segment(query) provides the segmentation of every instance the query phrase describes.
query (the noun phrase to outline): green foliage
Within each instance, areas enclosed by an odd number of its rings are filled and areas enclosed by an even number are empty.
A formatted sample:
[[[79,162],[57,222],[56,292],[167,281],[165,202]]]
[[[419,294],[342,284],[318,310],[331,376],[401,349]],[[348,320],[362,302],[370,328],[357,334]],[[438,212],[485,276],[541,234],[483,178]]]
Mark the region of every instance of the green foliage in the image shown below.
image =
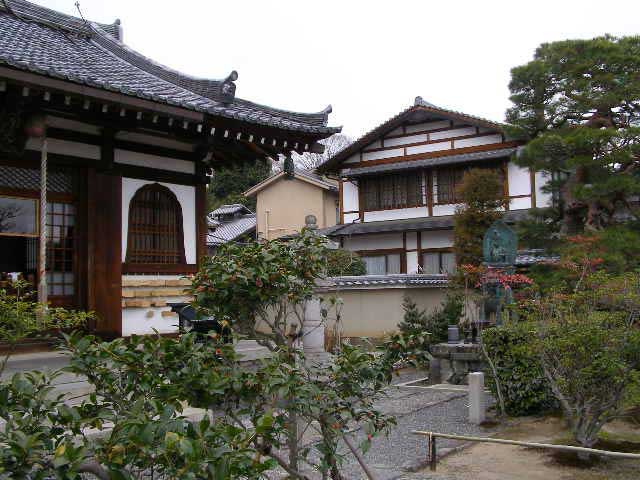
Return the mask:
[[[326,275],[330,277],[337,276],[349,276],[366,275],[366,267],[363,260],[355,253],[345,249],[339,248],[326,251],[326,260],[327,264],[326,269]]]
[[[240,246],[230,243],[221,246],[213,257],[207,258],[193,280],[193,291],[197,310],[230,324],[235,331],[245,335],[264,338],[264,334],[256,329],[259,320],[271,330],[268,339],[279,345],[287,345],[291,327],[298,331],[302,325],[301,309],[305,300],[311,299],[316,279],[324,275],[326,260],[325,240],[305,229],[299,235],[287,242],[280,241],[256,242]],[[276,316],[270,315],[276,309]]]
[[[255,211],[256,203],[255,197],[249,198],[242,196],[243,192],[265,179],[271,174],[271,164],[261,161],[238,163],[228,167],[216,169],[208,190],[208,208],[212,210],[224,204],[234,204],[239,203],[245,205],[253,211]]]
[[[630,209],[629,198],[640,193],[640,178],[637,174],[640,149],[640,114],[636,106],[640,100],[640,79],[637,74],[640,67],[640,37],[617,37],[605,36],[587,40],[569,40],[543,44],[537,49],[533,60],[527,64],[513,69],[510,87],[513,106],[507,113],[507,120],[515,126],[511,134],[530,140],[516,160],[522,165],[554,175],[562,198],[562,228],[566,233],[584,227],[590,230],[597,230],[611,224],[617,212]]]
[[[587,448],[592,446],[602,425],[622,414],[625,398],[635,384],[640,370],[640,330],[636,316],[640,306],[640,277],[637,273],[615,276],[598,272],[584,275],[570,294],[548,294],[532,302],[527,313],[528,320],[536,323],[537,336],[534,347],[544,371],[546,379],[572,427],[576,441]]]
[[[0,342],[9,346],[8,353],[0,364],[0,374],[1,374],[12,351],[16,344],[28,338],[37,337],[44,337],[56,331],[63,330],[69,330],[83,326],[89,319],[93,318],[93,314],[80,311],[73,311],[62,308],[46,307],[34,300],[35,293],[30,289],[30,285],[26,282],[18,280],[11,285],[13,293],[9,293],[6,289],[0,289]]]
[[[534,344],[536,336],[535,325],[523,322],[521,323],[510,323],[497,327],[486,329],[482,332],[482,340],[491,359],[495,365],[502,394],[504,399],[506,414],[517,416],[537,414],[555,407],[556,403],[534,349]],[[496,382],[492,375],[487,375],[488,386],[497,399]]]
[[[462,315],[462,297],[458,292],[449,291],[440,306],[428,313],[424,310],[420,310],[411,296],[405,295],[401,305],[404,311],[404,318],[398,325],[399,333],[392,337],[393,342],[405,349],[405,354],[411,355],[418,363],[424,365],[429,363],[429,350],[431,345],[438,343],[446,342],[448,336],[447,332],[449,325],[457,325]]]
[[[472,169],[464,174],[462,182],[458,188],[458,196],[463,204],[461,207],[457,208],[454,217],[454,250],[458,265],[479,265],[483,260],[482,244],[485,231],[498,219],[503,215],[499,210],[506,203],[502,193],[503,186],[499,175],[493,171],[486,169]]]

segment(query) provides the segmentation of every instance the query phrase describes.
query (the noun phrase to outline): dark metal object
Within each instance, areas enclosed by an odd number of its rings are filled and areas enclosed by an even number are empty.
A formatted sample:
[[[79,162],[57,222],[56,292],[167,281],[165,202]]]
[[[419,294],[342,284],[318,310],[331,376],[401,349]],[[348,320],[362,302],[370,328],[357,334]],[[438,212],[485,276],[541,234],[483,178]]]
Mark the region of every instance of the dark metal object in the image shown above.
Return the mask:
[[[225,338],[225,342],[229,342],[229,329],[224,327],[216,320],[212,317],[199,318],[195,310],[191,304],[182,302],[168,303],[172,311],[178,314],[179,320],[178,328],[180,333],[185,333],[189,331],[205,335],[213,331]]]
[[[428,436],[428,458],[431,471],[436,471],[437,457],[436,436],[430,433]]]

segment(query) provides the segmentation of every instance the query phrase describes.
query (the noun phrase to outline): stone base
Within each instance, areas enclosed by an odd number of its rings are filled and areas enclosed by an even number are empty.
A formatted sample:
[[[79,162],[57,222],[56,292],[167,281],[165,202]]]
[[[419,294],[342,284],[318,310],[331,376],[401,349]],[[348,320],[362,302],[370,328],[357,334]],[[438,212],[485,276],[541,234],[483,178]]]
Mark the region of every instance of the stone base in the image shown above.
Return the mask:
[[[484,370],[484,364],[480,347],[478,344],[471,344],[459,343],[455,344],[443,343],[431,346],[431,355],[440,363],[440,379],[445,382],[453,384],[468,384],[467,375],[471,372],[475,372]]]

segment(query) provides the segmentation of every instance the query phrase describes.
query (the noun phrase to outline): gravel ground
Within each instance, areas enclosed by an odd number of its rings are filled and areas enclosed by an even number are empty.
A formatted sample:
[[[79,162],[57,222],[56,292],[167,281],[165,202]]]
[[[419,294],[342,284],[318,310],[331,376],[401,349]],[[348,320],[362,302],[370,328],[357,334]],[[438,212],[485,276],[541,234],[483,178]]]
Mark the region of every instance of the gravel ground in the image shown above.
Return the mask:
[[[371,448],[364,456],[366,463],[378,476],[380,480],[426,480],[431,478],[428,473],[409,473],[426,466],[426,437],[410,434],[414,430],[422,430],[465,435],[487,435],[490,430],[468,423],[467,396],[465,392],[392,386],[388,390],[386,396],[378,401],[378,408],[385,413],[396,416],[397,424],[388,435],[374,438]],[[350,480],[367,479],[361,468],[343,444],[341,451],[346,454],[343,466],[343,475]],[[394,380],[395,385],[424,377],[424,372],[407,371]],[[458,447],[461,443],[453,440],[439,439],[438,444],[439,455],[445,453],[447,449]],[[364,437],[364,432],[353,432],[354,443],[362,441]],[[282,474],[274,472],[273,479],[285,478]],[[314,472],[305,472],[313,478],[321,478]],[[444,480],[441,475],[437,480]]]

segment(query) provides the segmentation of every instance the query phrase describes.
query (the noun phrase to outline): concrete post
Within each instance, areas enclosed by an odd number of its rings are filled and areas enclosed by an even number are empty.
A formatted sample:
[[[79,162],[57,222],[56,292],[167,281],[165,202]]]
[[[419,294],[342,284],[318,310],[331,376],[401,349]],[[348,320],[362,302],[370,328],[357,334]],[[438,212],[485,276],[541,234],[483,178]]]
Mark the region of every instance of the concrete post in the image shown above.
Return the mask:
[[[478,425],[484,422],[486,417],[486,407],[484,387],[484,373],[479,372],[468,373],[469,415],[469,419],[470,423]]]
[[[441,366],[441,362],[439,358],[432,358],[429,363],[429,384],[433,385],[442,383]]]
[[[303,349],[306,356],[325,353],[324,344],[324,337],[325,331],[322,322],[320,301],[317,297],[306,302],[304,314],[303,333]]]

